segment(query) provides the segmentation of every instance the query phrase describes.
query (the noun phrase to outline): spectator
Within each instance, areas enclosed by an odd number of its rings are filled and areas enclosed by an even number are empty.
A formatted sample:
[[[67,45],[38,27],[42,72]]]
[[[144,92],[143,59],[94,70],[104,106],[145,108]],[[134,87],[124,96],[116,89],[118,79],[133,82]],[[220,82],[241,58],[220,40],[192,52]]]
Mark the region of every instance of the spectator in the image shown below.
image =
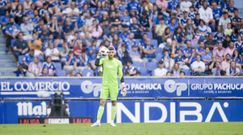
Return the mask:
[[[138,22],[137,18],[135,17],[134,17],[130,20],[132,21],[129,27],[130,31],[134,33],[135,38],[141,38],[141,36],[140,32],[142,31],[142,27],[141,26]]]
[[[189,68],[186,64],[186,58],[183,53],[182,50],[178,50],[177,53],[177,55],[174,59],[175,63],[177,63],[179,65],[180,69],[185,70],[189,70]]]
[[[224,35],[228,36],[232,35],[233,31],[232,26],[231,28],[231,23],[229,23],[228,22],[227,27],[224,31]]]
[[[201,62],[201,57],[202,56],[198,55],[195,57],[198,59],[191,64],[192,72],[193,75],[197,76],[200,75],[198,76],[204,75],[205,69],[206,69],[205,64],[202,60]]]
[[[122,64],[126,65],[127,63],[127,61],[131,61],[131,59],[127,50],[127,48],[125,44],[122,44],[118,49],[118,56],[122,63]]]
[[[27,70],[28,72],[28,66],[34,59],[34,50],[32,49],[22,58],[24,59],[19,59],[17,67],[17,68],[16,72],[15,70],[16,76],[20,76],[21,74],[25,76],[26,76]]]
[[[70,5],[71,6],[67,6],[69,7],[62,11],[64,12],[61,13],[65,14],[68,14],[68,16],[72,16],[74,14],[79,13],[79,10],[76,6],[75,2],[71,2]]]
[[[239,17],[239,13],[238,9],[234,11],[234,16],[232,18],[232,23],[233,27],[237,28],[235,29],[240,29],[243,24],[242,18]]]
[[[125,69],[125,75],[130,76],[136,76],[140,73],[139,72],[133,65],[132,61],[129,60],[126,65],[124,71]]]
[[[142,51],[144,55],[144,60],[146,61],[150,61],[154,59],[155,57],[155,53],[156,49],[154,45],[151,44],[151,40],[149,38],[145,38],[143,42],[142,43],[143,47],[142,45]]]
[[[81,61],[77,62],[77,66],[82,68],[88,65],[89,64],[89,60],[87,55],[85,51],[82,51],[80,56],[75,56],[79,58],[76,58],[80,60]]]
[[[234,1],[233,0],[229,0],[228,6],[227,9],[229,13],[230,17],[232,17],[233,16],[235,11],[237,10],[234,6]]]
[[[236,43],[235,41],[234,44],[235,48],[240,52],[241,50],[241,46],[243,42],[243,40],[241,40],[241,36],[238,36]]]
[[[56,48],[58,47],[54,47],[53,43],[50,43],[49,41],[49,45],[45,52],[45,55],[46,57],[49,56],[51,57],[52,61],[60,61],[60,57],[59,59],[60,54],[58,49]]]
[[[170,30],[170,31],[174,33],[176,29],[179,25],[177,20],[175,19],[177,18],[172,18],[171,23],[168,24],[168,26]]]
[[[162,40],[162,36],[164,33],[166,26],[167,28],[166,24],[165,24],[163,19],[161,19],[159,24],[157,26],[156,24],[155,31],[155,32],[157,39],[159,42],[159,43],[163,42],[160,40]]]
[[[223,16],[221,17],[219,21],[219,25],[221,28],[221,29],[225,30],[227,28],[227,24],[231,23],[231,21],[229,17],[228,16],[228,12],[224,11],[226,12],[223,12]]]
[[[209,47],[210,51],[214,49],[213,48],[216,46],[216,39],[215,41],[214,36],[211,32],[211,34],[208,34],[207,38],[206,36],[205,46],[208,47]]]
[[[45,74],[45,76],[55,76],[56,74],[56,68],[52,61],[51,56],[47,56],[46,58],[46,62],[43,63],[42,72],[43,70],[44,72]],[[45,72],[44,70],[46,70]]]
[[[30,10],[32,2],[32,0],[25,0],[23,4],[24,9],[26,10]]]
[[[101,27],[97,21],[98,20],[94,20],[93,23],[94,24],[90,27],[91,31],[91,37],[95,38],[96,39],[100,38],[103,33],[102,27]]]
[[[230,66],[229,70],[226,71],[226,75],[233,76],[239,76],[240,74],[240,69],[237,65],[235,61],[232,61],[230,62]]]
[[[220,41],[217,46],[217,47],[214,48],[213,53],[214,58],[215,56],[216,61],[222,61],[225,53],[225,49],[222,47],[222,43]]]
[[[24,14],[25,13],[25,9],[23,5],[24,4],[18,4],[16,8],[12,7],[11,6],[10,15],[14,16],[15,22],[19,25],[22,23]]]
[[[168,2],[165,0],[156,0],[156,5],[159,7],[157,8],[164,9],[166,10],[168,6]]]
[[[68,55],[67,54],[66,59],[64,69],[65,70],[68,72],[72,70],[76,70],[79,62],[80,62],[80,58],[79,57],[74,55],[72,51],[70,51]]]
[[[220,62],[215,61],[214,57],[212,61],[212,62],[209,67],[209,68],[211,71],[213,76],[221,76],[222,67],[221,66]]]
[[[23,24],[22,22],[20,26],[21,28],[21,32],[23,32],[23,39],[26,40],[31,40],[32,39],[32,35],[34,28],[33,24],[30,22],[29,17],[25,16],[23,19]]]
[[[223,47],[225,48],[229,47],[231,40],[230,36],[225,36],[225,38],[223,42]]]
[[[91,69],[95,69],[96,68],[95,64],[96,54],[97,54],[99,50],[98,51],[99,48],[97,46],[97,41],[96,40],[92,42],[91,46],[87,48],[87,54],[89,58],[88,58],[90,62]]]
[[[199,7],[199,11],[198,11],[200,15],[200,19],[201,19],[206,23],[208,24],[210,20],[211,22],[213,19],[213,14],[212,9],[208,6],[208,2],[205,1],[203,4],[203,5],[200,9]]]
[[[225,56],[229,54],[231,57],[232,57],[235,50],[235,47],[233,42],[230,42],[229,47],[228,46],[225,50]]]
[[[162,77],[167,75],[168,70],[164,67],[164,62],[162,61],[160,61],[158,65],[158,68],[155,69],[153,75],[158,77]]]
[[[222,70],[226,72],[227,74],[227,71],[230,69],[230,65],[231,57],[228,53],[224,58],[224,59],[221,64]]]
[[[222,14],[222,8],[218,5],[216,1],[213,1],[212,4],[213,16],[216,22],[217,21],[218,22]]]
[[[232,0],[225,2],[221,0],[195,0],[191,1],[187,0],[159,0],[153,1],[145,0],[139,1],[135,0],[121,1],[101,1],[97,0],[85,1],[63,1],[59,2],[54,0],[48,1],[37,1],[28,0],[20,2],[16,1],[10,3],[5,1],[0,2],[0,24],[6,37],[6,52],[12,49],[13,54],[20,59],[30,54],[29,49],[34,50],[34,57],[38,56],[41,62],[45,58],[50,56],[55,61],[61,61],[65,71],[74,71],[72,76],[76,76],[82,68],[89,68],[91,74],[97,71],[96,67],[93,63],[98,51],[96,47],[113,45],[116,49],[118,53],[118,59],[122,60],[124,64],[132,60],[135,64],[146,63],[143,61],[152,61],[154,62],[163,60],[165,68],[170,71],[179,64],[181,71],[176,73],[177,76],[187,74],[192,70],[191,66],[197,59],[197,55],[201,55],[201,61],[205,63],[205,72],[195,74],[206,74],[228,75],[228,68],[223,70],[220,68],[215,74],[211,71],[217,62],[226,61],[226,55],[231,59],[226,63],[236,62],[236,66],[242,71],[242,67],[238,66],[241,62],[241,55],[243,51],[242,40],[243,35],[242,28],[243,21],[239,16],[239,12]],[[43,68],[42,72],[45,77],[48,73],[48,68]],[[18,60],[27,64],[21,68],[26,70],[29,62]],[[147,69],[140,68],[143,75]],[[22,40],[17,36],[22,32]],[[168,75],[173,76],[173,72],[167,72]],[[24,70],[20,71],[24,74]]]
[[[27,42],[23,39],[23,33],[19,33],[18,35],[18,39],[14,42],[13,48],[13,52],[15,56],[16,60],[18,57],[18,56],[23,55],[25,55],[28,51],[29,50]]]
[[[135,63],[135,61],[139,61],[142,62],[140,50],[138,45],[136,44],[135,43],[132,47],[132,48],[129,52],[129,54],[133,62],[134,61]]]
[[[174,60],[170,57],[169,50],[164,50],[162,56],[163,63],[166,69],[167,69],[171,70],[174,64]]]
[[[27,76],[32,77],[37,77],[41,75],[42,69],[42,63],[40,62],[38,57],[35,57],[33,62],[30,63],[28,67],[28,69]]]
[[[6,38],[6,51],[7,53],[10,49],[11,45],[11,41],[12,41],[17,38],[20,32],[20,27],[19,25],[15,23],[14,19],[15,18],[11,16],[9,20],[9,24],[7,24],[7,25],[3,30],[4,33]]]
[[[180,10],[183,11],[190,12],[190,8],[192,5],[191,1],[187,0],[181,0],[180,5]]]
[[[206,66],[210,65],[209,64],[212,60],[212,52],[211,54],[210,50],[208,46],[205,50],[205,53],[201,55],[202,57],[202,59]]]
[[[190,19],[188,20],[187,21],[185,28],[184,26],[185,30],[185,34],[187,35],[185,35],[187,40],[192,40],[195,34],[194,32],[195,26],[193,23],[194,22]]]
[[[200,46],[196,49],[196,53],[201,56],[203,56],[205,53],[205,47],[204,42],[200,42],[199,45]]]
[[[171,73],[172,71],[172,76],[174,76],[179,77],[181,74],[181,70],[179,64],[180,63],[175,63],[173,67]]]
[[[198,27],[198,33],[200,36],[200,37],[204,39],[207,33],[211,33],[211,31],[210,26],[209,28],[203,20],[202,21],[201,19],[200,24]]]
[[[165,28],[165,31],[162,36],[162,39],[164,42],[172,39],[172,35],[173,35],[169,27]]]

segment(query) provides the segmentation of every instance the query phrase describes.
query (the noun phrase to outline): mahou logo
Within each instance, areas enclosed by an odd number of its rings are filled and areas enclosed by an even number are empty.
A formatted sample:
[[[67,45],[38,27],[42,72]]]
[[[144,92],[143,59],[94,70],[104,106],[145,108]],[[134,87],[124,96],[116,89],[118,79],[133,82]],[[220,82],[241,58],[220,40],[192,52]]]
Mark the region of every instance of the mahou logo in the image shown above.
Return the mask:
[[[19,102],[17,103],[18,111],[18,116],[45,116],[50,113],[48,111],[47,109],[47,105],[46,102],[42,102],[38,105],[33,105],[33,103],[31,102]]]

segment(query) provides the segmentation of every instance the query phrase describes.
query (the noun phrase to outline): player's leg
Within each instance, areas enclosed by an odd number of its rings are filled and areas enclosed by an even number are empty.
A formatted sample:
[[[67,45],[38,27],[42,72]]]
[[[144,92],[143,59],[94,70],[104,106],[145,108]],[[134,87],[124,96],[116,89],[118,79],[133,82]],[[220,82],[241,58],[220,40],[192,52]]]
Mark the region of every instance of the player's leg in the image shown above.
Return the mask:
[[[102,87],[100,98],[100,103],[99,108],[97,114],[97,120],[94,124],[90,125],[93,127],[94,126],[100,126],[101,125],[100,122],[101,124],[101,119],[103,115],[104,111],[104,107],[107,99],[109,95],[108,88],[104,87]]]
[[[115,115],[116,117],[117,107],[117,101],[112,101],[112,108],[111,112],[112,110],[111,115],[111,121],[110,125],[112,126],[116,126],[114,123]]]
[[[116,87],[112,87],[112,90],[110,90],[110,97],[112,102],[111,117],[111,124],[110,122],[111,126],[115,126],[114,121],[116,115],[117,109],[117,103],[118,91],[118,86]],[[117,89],[113,89],[116,88],[117,88]]]
[[[100,104],[97,115],[97,121],[100,122],[104,112],[104,108],[106,100],[104,99],[100,99]]]

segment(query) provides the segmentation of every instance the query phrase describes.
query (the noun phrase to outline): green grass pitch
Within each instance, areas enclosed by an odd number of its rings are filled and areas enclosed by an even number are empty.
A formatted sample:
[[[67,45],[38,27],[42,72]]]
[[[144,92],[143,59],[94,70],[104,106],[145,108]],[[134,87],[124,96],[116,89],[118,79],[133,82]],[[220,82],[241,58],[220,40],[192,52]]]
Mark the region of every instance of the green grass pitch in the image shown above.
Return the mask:
[[[117,124],[117,127],[112,127],[107,124],[102,124],[101,127],[90,127],[90,124],[80,124],[58,125],[0,125],[0,135],[243,135],[243,123],[162,123],[146,124]]]

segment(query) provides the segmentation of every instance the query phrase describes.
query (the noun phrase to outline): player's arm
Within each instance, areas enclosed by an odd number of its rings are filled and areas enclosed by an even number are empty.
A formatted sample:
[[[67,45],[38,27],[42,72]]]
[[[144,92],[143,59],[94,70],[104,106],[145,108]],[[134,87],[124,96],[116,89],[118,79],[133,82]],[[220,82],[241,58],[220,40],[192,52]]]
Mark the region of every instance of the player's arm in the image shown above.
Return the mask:
[[[121,92],[124,97],[126,94],[126,87],[123,74],[122,66],[121,62],[119,62],[118,71],[118,75],[120,79],[121,87]]]
[[[103,59],[101,59],[101,57],[99,53],[98,54],[95,61],[95,65],[97,66],[101,66],[103,63]]]

